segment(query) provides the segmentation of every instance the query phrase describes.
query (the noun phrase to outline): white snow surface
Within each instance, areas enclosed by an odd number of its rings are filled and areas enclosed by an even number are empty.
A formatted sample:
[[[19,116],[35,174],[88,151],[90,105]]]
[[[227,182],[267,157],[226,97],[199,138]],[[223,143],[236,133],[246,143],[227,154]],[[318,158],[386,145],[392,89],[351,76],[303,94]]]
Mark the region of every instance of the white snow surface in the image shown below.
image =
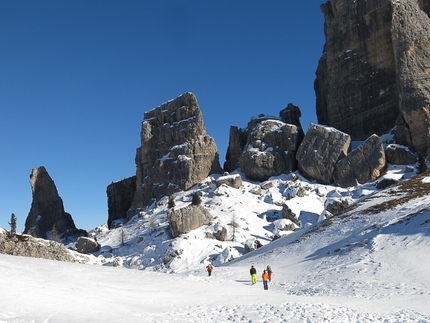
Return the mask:
[[[300,177],[294,181],[289,174],[269,179],[273,186],[258,193],[260,184],[244,179],[242,188],[236,189],[223,185],[218,188],[214,185],[215,177],[207,179],[189,191],[175,194],[175,209],[189,204],[194,193],[201,194],[202,203],[214,217],[214,223],[192,231],[175,239],[169,238],[167,222],[167,198],[144,210],[123,226],[109,231],[104,225],[90,233],[102,244],[102,251],[88,257],[87,264],[72,263],[4,255],[0,255],[0,322],[267,322],[343,322],[430,322],[430,195],[407,198],[410,194],[391,188],[378,192],[373,183],[346,189],[316,184]],[[272,242],[272,223],[281,218],[282,203],[286,203],[297,216],[302,226]],[[335,216],[328,219],[324,207],[326,199],[348,199],[355,208],[342,216]],[[205,234],[223,225],[229,229],[229,242],[206,238]],[[385,176],[398,179],[411,177],[414,173],[404,173],[403,167],[391,167]],[[262,271],[269,264],[274,272],[268,290],[264,290],[261,280]],[[245,255],[244,245],[250,239],[258,239],[264,246]],[[257,268],[257,285],[251,285],[249,270],[252,264]],[[205,267],[210,262],[215,265],[212,276],[208,276]],[[428,176],[419,180],[421,186],[430,185]],[[237,223],[233,238],[232,220]],[[120,263],[119,267],[112,267],[114,260]]]

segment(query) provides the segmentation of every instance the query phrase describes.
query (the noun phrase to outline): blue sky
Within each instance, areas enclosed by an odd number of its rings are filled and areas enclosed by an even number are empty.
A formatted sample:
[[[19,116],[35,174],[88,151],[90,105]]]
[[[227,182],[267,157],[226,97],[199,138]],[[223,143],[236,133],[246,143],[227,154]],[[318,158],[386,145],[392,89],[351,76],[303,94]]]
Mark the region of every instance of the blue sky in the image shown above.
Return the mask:
[[[261,1],[252,0],[180,1],[101,1],[75,0],[29,1],[1,0],[0,5],[0,141],[1,145],[0,174],[0,227],[7,228],[12,212],[18,217],[18,231],[22,231],[31,205],[31,189],[29,178],[32,168],[44,166],[54,181],[65,208],[72,216],[78,228],[89,230],[107,221],[107,205],[106,188],[110,183],[135,174],[135,150],[140,144],[139,134],[144,112],[189,91],[195,93],[202,111],[208,134],[214,138],[219,150],[222,165],[226,154],[230,125],[245,127],[250,119],[262,113],[275,116],[291,102],[302,110],[301,122],[306,131],[310,122],[317,122],[313,85],[317,65],[324,46],[324,18],[319,6],[326,1],[309,0],[305,2],[285,0]]]

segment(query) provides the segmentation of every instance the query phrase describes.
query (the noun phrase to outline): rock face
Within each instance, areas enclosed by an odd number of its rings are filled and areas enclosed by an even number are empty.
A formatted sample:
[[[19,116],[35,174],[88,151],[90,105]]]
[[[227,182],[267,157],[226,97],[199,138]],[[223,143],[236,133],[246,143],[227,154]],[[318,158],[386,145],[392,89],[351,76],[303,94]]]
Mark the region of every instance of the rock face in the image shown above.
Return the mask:
[[[65,212],[62,200],[53,181],[44,167],[42,166],[32,170],[32,174],[30,176],[30,182],[32,189],[32,201],[31,208],[25,223],[25,232],[35,237],[47,239],[47,233],[51,231],[55,228],[61,236],[68,235],[76,235],[78,231],[70,214]]]
[[[396,139],[397,143],[406,145],[413,148],[418,151],[427,153],[430,143],[430,135],[429,131],[430,127],[430,54],[430,0],[404,0],[393,2],[393,9],[391,29],[394,52],[397,74],[397,82],[399,90],[400,108],[399,128],[407,129],[408,133],[403,138],[396,134]]]
[[[252,125],[253,121],[248,125],[249,133],[248,139],[242,154],[239,159],[239,164],[241,169],[247,177],[254,180],[263,181],[267,180],[269,177],[291,172],[296,169],[296,152],[300,143],[301,136],[298,127],[294,125],[288,124],[280,120],[269,119],[267,120],[263,119],[253,126]]]
[[[268,168],[270,163],[282,164],[281,158],[290,161],[291,154],[287,157],[278,157],[276,161],[268,155],[264,156],[258,156],[257,150],[262,150],[264,147],[275,148],[279,150],[271,153],[272,155],[280,152],[282,148],[276,147],[277,141],[282,141],[287,147],[283,147],[285,152],[290,149],[294,149],[294,154],[303,138],[304,134],[300,121],[301,113],[300,108],[289,103],[286,108],[280,111],[279,115],[279,119],[274,117],[268,117],[261,115],[257,118],[253,118],[248,124],[246,128],[242,129],[235,126],[231,126],[230,131],[229,144],[224,165],[226,171],[231,172],[238,168],[242,168],[240,161],[242,158],[242,164],[248,162],[243,160],[244,158],[249,160],[254,159],[250,156],[255,156],[255,160],[251,161],[252,164],[269,163],[263,167]],[[282,138],[281,134],[274,135],[268,133],[270,129],[261,125],[261,122],[282,122],[288,125],[285,129],[284,135],[289,136],[290,131],[294,133],[294,138]],[[270,173],[269,177],[275,175],[279,175],[278,170],[268,171],[267,170],[255,175],[260,178],[267,177],[267,173]],[[253,148],[255,146],[254,153],[249,152],[243,157],[244,150]],[[270,143],[264,142],[260,143],[258,137],[262,137],[265,140],[270,140]],[[291,165],[283,166],[284,172],[291,172],[287,170]],[[290,147],[293,141],[295,148]],[[291,162],[295,167],[295,160]],[[255,168],[253,165],[249,167]]]
[[[325,19],[324,29],[326,38],[323,54],[319,62],[315,84],[318,123],[333,127],[351,135],[353,140],[364,140],[372,134],[382,135],[397,125],[396,141],[415,150],[424,152],[430,144],[429,132],[430,88],[429,76],[430,40],[428,36],[430,32],[430,0],[404,0],[400,1],[380,0],[357,1],[331,0],[321,6]]]
[[[349,135],[330,127],[326,127],[314,124],[311,123],[305,136],[297,152],[296,157],[298,161],[298,169],[307,177],[323,184],[329,184],[333,183],[333,172],[338,161],[346,156],[350,147],[351,140]]]
[[[381,176],[386,167],[386,161],[384,149],[382,141],[377,135],[373,135],[337,163],[333,174],[334,182],[337,185],[343,187],[347,187],[374,181]]]
[[[108,219],[107,223],[110,230],[111,228],[112,222],[116,220],[121,219],[127,218],[127,213],[131,206],[133,201],[134,195],[136,191],[136,176],[133,176],[111,184],[107,187],[108,209]]]
[[[402,165],[414,164],[417,162],[417,158],[415,154],[410,151],[407,147],[401,145],[395,144],[392,144],[388,145],[385,151],[387,162],[388,163]]]
[[[169,231],[173,239],[181,235],[190,231],[198,228],[204,225],[210,224],[214,220],[212,216],[207,209],[200,205],[193,205],[191,204],[187,206],[180,209],[170,209],[168,213]]]
[[[154,199],[169,195],[180,190],[186,190],[213,173],[222,173],[216,145],[213,139],[207,135],[202,115],[195,95],[191,93],[185,93],[179,97],[145,113],[140,136],[141,144],[136,153],[136,191],[132,205],[134,209],[145,207]]]

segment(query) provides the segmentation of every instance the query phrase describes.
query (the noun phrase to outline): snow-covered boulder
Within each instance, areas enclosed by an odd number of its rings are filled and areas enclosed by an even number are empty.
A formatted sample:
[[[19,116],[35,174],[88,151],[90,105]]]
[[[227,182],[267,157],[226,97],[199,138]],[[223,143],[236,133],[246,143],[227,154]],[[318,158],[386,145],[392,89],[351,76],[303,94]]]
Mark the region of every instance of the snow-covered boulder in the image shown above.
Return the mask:
[[[239,174],[236,174],[232,175],[227,175],[219,177],[216,181],[216,186],[218,187],[224,184],[233,188],[237,188],[236,189],[242,186],[242,179],[240,175]]]
[[[262,245],[260,241],[258,239],[254,238],[249,238],[251,239],[246,240],[244,247],[245,249],[245,253],[248,253],[257,249],[261,247]]]
[[[80,253],[86,254],[95,252],[99,251],[101,246],[98,242],[91,238],[85,237],[79,237],[76,243],[76,250]]]

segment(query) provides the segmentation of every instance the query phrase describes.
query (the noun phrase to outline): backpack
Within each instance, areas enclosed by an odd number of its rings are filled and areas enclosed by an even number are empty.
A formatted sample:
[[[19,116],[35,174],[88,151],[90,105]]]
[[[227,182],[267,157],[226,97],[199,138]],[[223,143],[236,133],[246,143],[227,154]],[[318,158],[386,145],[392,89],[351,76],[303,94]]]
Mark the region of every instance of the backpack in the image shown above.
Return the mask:
[[[271,267],[269,266],[267,266],[267,270],[268,272],[272,272]]]

